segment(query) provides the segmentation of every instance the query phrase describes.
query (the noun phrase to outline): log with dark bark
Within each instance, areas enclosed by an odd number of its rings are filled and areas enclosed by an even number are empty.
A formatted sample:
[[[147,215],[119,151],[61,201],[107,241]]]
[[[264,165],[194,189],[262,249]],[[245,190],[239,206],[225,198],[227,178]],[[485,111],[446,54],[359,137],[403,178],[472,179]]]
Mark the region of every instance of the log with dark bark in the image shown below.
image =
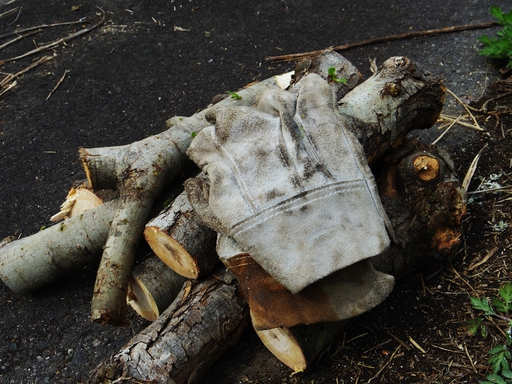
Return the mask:
[[[169,383],[196,383],[200,382],[210,365],[230,347],[237,342],[248,321],[248,308],[246,303],[237,293],[236,281],[227,272],[220,272],[199,283],[187,282],[173,303],[157,320],[127,343],[118,354],[96,368],[91,374],[90,383],[111,383],[115,380],[137,382]]]

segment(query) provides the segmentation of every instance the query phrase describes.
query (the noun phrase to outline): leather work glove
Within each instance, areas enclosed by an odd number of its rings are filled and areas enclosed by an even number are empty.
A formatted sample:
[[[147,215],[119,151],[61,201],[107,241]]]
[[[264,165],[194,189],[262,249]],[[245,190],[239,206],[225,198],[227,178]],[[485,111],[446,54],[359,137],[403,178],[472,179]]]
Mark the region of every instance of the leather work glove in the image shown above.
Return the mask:
[[[274,279],[231,239],[227,236],[220,234],[217,240],[217,252],[221,260],[225,265],[236,277],[242,290],[244,297],[249,305],[252,324],[257,331],[261,331],[281,327],[292,327],[299,324],[313,324],[321,322],[332,322],[345,320],[359,315],[373,308],[385,300],[394,287],[394,277],[374,269],[370,260],[366,259],[355,263],[324,278],[308,286],[296,294],[292,293]]]
[[[201,178],[189,180],[185,185],[190,201],[201,217],[201,206],[214,221],[217,230],[233,238],[269,274],[294,294],[334,272],[383,252],[391,244],[387,231],[393,232],[378,195],[375,180],[367,164],[363,150],[336,110],[334,93],[326,81],[316,74],[307,74],[295,87],[296,91],[266,90],[259,95],[256,107],[230,106],[215,108],[207,118],[213,125],[199,132],[187,151],[188,156],[203,170],[208,182]]]

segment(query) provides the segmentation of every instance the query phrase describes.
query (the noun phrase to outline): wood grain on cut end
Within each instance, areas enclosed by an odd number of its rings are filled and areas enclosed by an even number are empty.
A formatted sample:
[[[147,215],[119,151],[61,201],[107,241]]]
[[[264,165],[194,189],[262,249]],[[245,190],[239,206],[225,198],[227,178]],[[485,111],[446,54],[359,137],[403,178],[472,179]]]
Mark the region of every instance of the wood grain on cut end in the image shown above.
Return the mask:
[[[292,333],[286,326],[267,330],[255,331],[268,350],[282,362],[287,366],[296,372],[300,372],[305,370],[307,366],[307,362],[301,347]]]

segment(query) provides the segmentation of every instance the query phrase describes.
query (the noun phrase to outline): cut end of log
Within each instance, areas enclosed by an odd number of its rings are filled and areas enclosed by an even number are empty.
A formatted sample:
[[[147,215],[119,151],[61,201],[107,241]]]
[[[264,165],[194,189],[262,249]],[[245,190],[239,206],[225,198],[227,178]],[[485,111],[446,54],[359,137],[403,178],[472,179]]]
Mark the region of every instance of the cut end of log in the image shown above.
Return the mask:
[[[190,279],[198,279],[200,272],[196,263],[184,248],[170,237],[168,236],[158,228],[149,226],[147,226],[144,232],[144,236],[146,240],[155,254],[170,268],[180,275]]]
[[[302,350],[298,342],[289,329],[285,327],[281,327],[272,329],[260,331],[256,331],[258,336],[270,352],[275,356],[284,364],[290,368],[295,372],[303,372],[307,367],[307,362]]]
[[[424,154],[418,156],[413,159],[413,169],[415,174],[420,180],[428,182],[434,180],[439,176],[440,170],[440,165],[439,160],[429,155]]]
[[[130,279],[127,296],[127,302],[139,315],[147,320],[152,321],[156,320],[160,316],[160,312],[157,304],[153,298],[151,294],[138,278],[132,275]]]
[[[65,201],[61,206],[61,211],[50,218],[50,221],[55,222],[80,215],[86,211],[99,206],[103,204],[103,200],[97,196],[90,190],[84,187],[77,188],[71,188],[69,191]]]

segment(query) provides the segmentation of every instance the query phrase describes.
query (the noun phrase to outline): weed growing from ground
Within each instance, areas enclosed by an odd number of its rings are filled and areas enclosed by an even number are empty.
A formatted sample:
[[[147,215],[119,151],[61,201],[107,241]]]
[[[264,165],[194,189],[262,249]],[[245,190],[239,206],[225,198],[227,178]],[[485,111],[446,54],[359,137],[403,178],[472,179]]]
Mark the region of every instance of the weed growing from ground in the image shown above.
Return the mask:
[[[512,344],[512,320],[509,313],[512,309],[512,283],[508,282],[499,289],[498,293],[499,297],[495,297],[490,300],[485,297],[480,298],[476,297],[470,297],[471,303],[474,309],[483,312],[482,316],[494,317],[501,322],[506,324],[507,329],[504,333],[505,337],[504,343],[496,346],[489,351],[489,357],[488,362],[491,366],[492,372],[481,384],[490,384],[494,383],[503,384],[512,384],[512,372],[510,368],[510,362],[512,359],[510,348]],[[483,337],[487,336],[489,331],[488,326],[483,317],[480,317],[469,322],[469,331],[474,335],[480,332]]]
[[[478,40],[486,46],[481,50],[479,52],[479,54],[496,59],[508,59],[509,61],[506,67],[512,68],[512,11],[507,12],[505,15],[500,7],[491,7],[490,10],[491,15],[494,16],[499,24],[503,25],[503,29],[497,33],[498,38],[494,37],[490,38],[484,35]]]

